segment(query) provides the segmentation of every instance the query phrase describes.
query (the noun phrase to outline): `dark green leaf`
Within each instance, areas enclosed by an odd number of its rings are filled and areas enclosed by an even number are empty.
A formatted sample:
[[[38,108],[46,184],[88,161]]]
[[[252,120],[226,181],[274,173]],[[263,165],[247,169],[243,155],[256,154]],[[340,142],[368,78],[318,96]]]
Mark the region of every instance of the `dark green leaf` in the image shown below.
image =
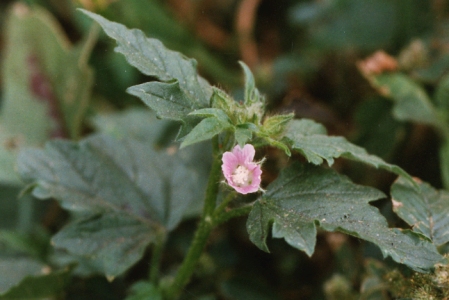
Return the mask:
[[[325,159],[330,166],[334,163],[335,158],[341,157],[356,161],[378,168],[384,169],[411,179],[410,175],[398,166],[392,165],[385,162],[380,158],[376,156],[368,154],[366,150],[349,142],[344,137],[331,136],[327,136],[325,128],[321,125],[310,120],[303,119],[301,120],[293,120],[287,130],[286,137],[291,143],[293,149],[304,155],[309,162],[317,165],[322,164]]]
[[[160,135],[164,134],[167,129],[173,122],[166,120],[158,120],[153,112],[143,107],[141,108],[134,108],[114,113],[105,113],[99,114],[92,118],[92,122],[95,128],[101,132],[111,135],[118,138],[130,137],[139,141],[146,142],[150,145],[154,145],[163,137]]]
[[[188,96],[180,89],[178,80],[173,82],[151,82],[142,84],[128,88],[126,92],[138,97],[153,110],[157,113],[158,117],[182,121],[186,115],[193,111],[202,107],[195,103],[190,96]]]
[[[393,206],[393,210],[405,221],[414,228],[413,230],[424,235],[430,239],[435,245],[439,246],[449,241],[449,220],[447,216],[449,215],[449,192],[442,190],[437,190],[428,184],[415,179],[418,187],[413,186],[410,182],[400,177],[392,186],[391,191]]]
[[[107,276],[114,277],[121,274],[138,261],[143,255],[148,245],[154,241],[156,237],[154,228],[149,221],[141,220],[127,216],[120,212],[97,215],[93,215],[83,218],[72,223],[65,227],[54,236],[52,240],[54,246],[65,249],[76,255],[86,256],[95,260],[97,257],[101,259],[102,268]]]
[[[151,82],[129,88],[128,92],[139,97],[162,118],[168,118],[180,120],[190,112],[196,109],[209,106],[212,90],[210,85],[202,78],[197,75],[195,60],[186,58],[179,53],[166,49],[159,40],[147,38],[142,31],[135,29],[131,30],[120,24],[109,21],[101,16],[84,10],[81,10],[87,15],[99,23],[105,31],[107,35],[116,40],[118,44],[116,51],[122,53],[126,58],[130,64],[137,68],[143,73],[150,76],[156,77],[160,82]]]
[[[142,255],[145,248],[161,230],[172,230],[178,224],[189,207],[194,204],[202,193],[197,171],[187,165],[179,154],[170,155],[164,152],[156,152],[148,144],[130,139],[115,140],[109,136],[96,135],[77,143],[66,141],[50,141],[43,150],[24,150],[19,155],[18,166],[19,172],[27,183],[34,184],[33,195],[40,199],[55,198],[68,210],[96,213],[100,218],[88,218],[69,226],[56,236],[55,243],[74,253],[92,256],[96,251],[97,259],[103,261],[108,276],[116,276],[134,264]],[[127,230],[118,230],[115,226],[122,225]],[[110,264],[114,259],[117,264]],[[97,239],[95,245],[92,239]]]
[[[201,66],[202,71],[213,77],[218,83],[235,85],[239,84],[239,76],[224,63],[218,59],[215,51],[209,47],[205,47],[201,38],[191,31],[192,28],[188,26],[174,14],[165,3],[157,1],[128,0],[124,2],[120,1],[115,1],[108,5],[107,13],[109,18],[123,24],[127,24],[129,27],[138,28],[145,32],[147,35],[160,40],[169,48],[183,53],[189,56],[197,58]]]
[[[130,139],[116,140],[107,136],[97,135],[86,139],[78,143],[66,141],[54,141],[47,143],[44,150],[32,149],[22,151],[19,156],[18,165],[19,172],[24,180],[29,183],[37,183],[32,193],[41,200],[53,197],[59,200],[66,209],[77,211],[102,212],[121,212],[132,215],[138,218],[149,219],[170,229],[174,228],[181,219],[183,210],[188,207],[195,196],[197,176],[195,171],[187,167],[182,159],[176,155],[171,156],[163,152],[154,151],[146,144]],[[172,189],[171,193],[167,193],[168,189]]]
[[[372,201],[383,198],[384,194],[373,188],[354,184],[347,178],[340,175],[331,169],[326,169],[310,165],[304,166],[295,164],[283,171],[279,177],[267,187],[267,191],[255,204],[249,215],[247,226],[251,241],[264,251],[268,251],[266,241],[272,224],[272,237],[283,238],[291,245],[311,255],[314,251],[317,225],[328,231],[341,231],[374,243],[380,248],[384,256],[391,256],[395,261],[405,264],[414,269],[420,271],[428,269],[443,259],[433,245],[419,235],[411,232],[388,228],[386,220],[375,207],[368,204]]]
[[[0,300],[19,299],[39,299],[46,298],[58,295],[63,289],[68,282],[71,270],[70,266],[62,270],[52,272],[50,267],[29,259],[23,258],[18,258],[14,259],[1,259],[0,262],[0,286]]]

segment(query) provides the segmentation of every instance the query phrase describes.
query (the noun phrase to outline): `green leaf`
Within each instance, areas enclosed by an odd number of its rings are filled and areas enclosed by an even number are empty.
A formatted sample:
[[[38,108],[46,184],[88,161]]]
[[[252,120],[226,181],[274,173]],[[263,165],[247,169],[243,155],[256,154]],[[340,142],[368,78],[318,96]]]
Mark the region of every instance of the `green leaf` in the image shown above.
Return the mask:
[[[214,117],[224,122],[228,122],[231,123],[231,121],[228,116],[222,109],[212,108],[203,108],[190,113],[190,115],[195,115],[205,117]]]
[[[149,299],[154,300],[163,300],[162,295],[157,288],[152,283],[144,281],[142,281],[135,283],[131,288],[131,295],[130,295],[125,299],[128,300],[145,300]]]
[[[203,191],[198,187],[203,185],[199,180],[198,171],[187,165],[179,154],[169,155],[168,153],[155,151],[145,143],[130,139],[116,140],[109,136],[95,135],[78,143],[58,140],[47,143],[45,149],[36,149],[24,150],[19,154],[18,165],[19,172],[27,184],[34,184],[32,194],[40,199],[56,198],[67,210],[95,213],[102,216],[97,224],[104,224],[106,228],[98,228],[96,235],[98,242],[107,244],[111,239],[110,230],[113,225],[111,219],[121,215],[116,221],[122,224],[133,224],[132,230],[137,235],[131,238],[141,238],[137,234],[144,231],[149,235],[143,240],[149,243],[151,235],[162,230],[173,230],[191,205],[197,201]],[[106,264],[115,256],[115,260],[124,263],[119,269],[113,270],[107,275],[114,276],[127,267],[131,267],[131,262],[123,260],[120,243],[105,248],[98,257]],[[71,231],[78,230],[80,244],[84,245],[92,239],[78,227],[69,227]],[[130,248],[126,255],[135,258],[141,255],[143,244],[138,247]],[[85,251],[85,255],[91,255],[89,248],[76,248],[77,254]],[[95,221],[90,219],[86,226]],[[132,237],[125,235],[122,240]],[[69,247],[69,251],[76,251]]]
[[[214,117],[210,117],[205,119],[204,119],[186,135],[181,144],[181,149],[189,145],[193,144],[210,139],[216,135],[227,129],[234,127],[228,121],[224,121],[221,119]]]
[[[210,103],[210,98],[212,94],[212,88],[205,80],[197,75],[196,65],[196,61],[185,57],[179,53],[169,50],[158,40],[146,37],[142,31],[135,29],[131,30],[120,24],[109,21],[101,16],[84,10],[81,10],[87,15],[99,23],[102,27],[108,36],[116,40],[118,44],[116,51],[123,54],[129,63],[145,74],[156,78],[158,82],[150,82],[128,88],[129,93],[142,99],[144,103],[154,110],[159,117],[180,120],[189,113],[199,108],[208,107]]]
[[[442,190],[437,190],[427,183],[415,179],[418,187],[414,186],[409,182],[400,177],[392,186],[391,191],[393,206],[393,210],[405,221],[412,226],[413,230],[424,235],[430,239],[435,245],[439,246],[449,241],[449,220],[447,217],[449,214],[449,192]]]
[[[286,137],[290,141],[292,148],[305,156],[308,161],[316,165],[322,164],[325,159],[330,166],[334,163],[334,159],[341,157],[360,162],[378,168],[384,169],[412,180],[409,174],[399,167],[385,162],[380,158],[376,156],[368,154],[366,150],[349,142],[344,137],[326,136],[326,129],[321,125],[310,120],[303,119],[301,120],[295,120],[291,121],[290,126],[287,130]]]
[[[71,267],[66,267],[65,269],[52,272],[51,268],[34,260],[23,258],[7,259],[3,257],[0,261],[0,272],[2,275],[0,278],[0,300],[19,299],[40,299],[55,296],[62,292],[70,277]]]
[[[162,118],[182,121],[186,115],[193,111],[202,107],[203,106],[198,105],[180,89],[178,81],[168,82],[169,83],[161,82],[151,82],[142,84],[128,88],[127,92],[138,97],[148,106],[157,113],[158,117]]]
[[[170,9],[165,4],[158,1],[127,0],[127,2],[115,1],[108,5],[107,14],[110,19],[134,28],[139,28],[144,31],[147,35],[160,40],[169,48],[183,53],[189,56],[196,57],[199,61],[202,70],[210,76],[214,78],[216,82],[220,82],[227,85],[236,86],[239,82],[239,77],[235,71],[230,70],[228,66],[218,58],[218,53],[209,47],[206,47],[198,36],[181,20],[174,15]]]
[[[60,231],[53,237],[52,242],[56,248],[63,248],[69,251],[73,254],[87,257],[93,259],[97,257],[101,258],[102,268],[107,276],[114,277],[124,272],[131,266],[140,260],[149,244],[155,241],[156,235],[154,228],[149,220],[145,221],[127,216],[121,212],[111,213],[91,215],[71,223]]]
[[[289,130],[288,132],[291,136],[291,134],[300,133],[304,135],[326,135],[327,131],[325,127],[321,124],[314,121],[310,119],[301,119],[299,120],[294,120],[290,122]]]
[[[169,229],[173,229],[181,219],[183,211],[196,195],[195,191],[196,187],[197,177],[196,171],[186,167],[186,164],[180,156],[155,151],[139,141],[128,139],[117,140],[108,136],[94,135],[77,143],[68,141],[57,140],[47,143],[45,149],[31,149],[22,151],[19,155],[18,164],[19,173],[26,182],[36,184],[32,192],[37,198],[44,199],[52,197],[58,199],[65,208],[74,211],[105,212],[121,211],[139,218],[150,219],[161,224]],[[172,188],[171,194],[167,194],[167,188]]]
[[[375,207],[369,205],[369,202],[385,197],[383,193],[373,188],[354,184],[347,178],[330,169],[326,169],[310,165],[294,164],[283,171],[279,177],[267,187],[267,191],[255,204],[248,217],[247,228],[251,241],[264,251],[268,251],[266,240],[269,235],[270,226],[272,225],[272,236],[278,238],[283,238],[294,247],[305,252],[310,256],[314,251],[316,240],[317,225],[328,231],[340,231],[369,241],[377,245],[385,257],[389,255],[396,261],[405,264],[415,270],[422,271],[430,268],[442,259],[433,245],[419,235],[411,232],[388,228],[386,220]]]
[[[256,87],[254,77],[251,71],[247,65],[244,62],[240,61],[239,62],[244,71],[245,77],[245,84],[244,101],[245,105],[250,105],[254,103],[263,101],[259,92],[257,88]]]
[[[172,144],[180,127],[176,122],[168,120],[163,120],[157,119],[155,113],[142,107],[130,109],[121,112],[98,115],[92,119],[95,127],[102,132],[106,133],[116,138],[131,138],[143,143],[148,147],[160,149],[166,147],[170,147],[164,151],[173,151],[177,145]],[[209,142],[203,142],[184,149],[178,150],[176,155],[190,168],[194,169],[198,176],[196,199],[188,208],[185,212],[186,217],[197,216],[201,211],[203,202],[203,194],[210,169],[212,159],[211,146]]]
[[[159,140],[163,138],[162,136],[170,125],[174,123],[168,120],[161,120],[156,118],[155,113],[143,107],[141,108],[132,108],[118,112],[112,113],[111,112],[98,114],[91,119],[94,127],[99,131],[113,136],[119,138],[130,137],[154,146]]]
[[[394,101],[395,105],[393,109],[393,114],[398,120],[407,121],[411,121],[433,125],[437,124],[438,118],[434,107],[429,97],[424,89],[405,75],[400,73],[384,73],[373,78],[373,84],[381,93],[381,94],[390,98]]]
[[[1,117],[3,124],[9,133],[23,135],[28,145],[36,145],[42,143],[51,136],[65,136],[76,138],[80,135],[82,120],[86,111],[93,80],[92,70],[86,64],[95,36],[88,38],[79,47],[72,47],[57,21],[47,11],[35,7],[31,8],[18,2],[12,9],[7,21],[7,34],[3,73],[5,91]]]

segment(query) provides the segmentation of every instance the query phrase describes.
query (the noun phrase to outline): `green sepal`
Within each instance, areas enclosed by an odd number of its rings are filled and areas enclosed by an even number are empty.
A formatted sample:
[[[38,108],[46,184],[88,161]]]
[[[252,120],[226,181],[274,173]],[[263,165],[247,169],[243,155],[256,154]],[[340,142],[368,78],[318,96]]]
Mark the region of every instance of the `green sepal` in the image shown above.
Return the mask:
[[[266,117],[263,123],[263,131],[271,137],[274,138],[281,138],[286,129],[289,122],[293,119],[294,115],[294,113],[289,113],[291,114],[281,115],[276,115],[268,117]]]
[[[247,106],[251,105],[255,103],[262,102],[263,104],[263,98],[260,94],[260,93],[256,87],[254,76],[249,68],[244,62],[240,61],[239,62],[244,72],[245,76],[245,81],[244,100],[244,104]]]

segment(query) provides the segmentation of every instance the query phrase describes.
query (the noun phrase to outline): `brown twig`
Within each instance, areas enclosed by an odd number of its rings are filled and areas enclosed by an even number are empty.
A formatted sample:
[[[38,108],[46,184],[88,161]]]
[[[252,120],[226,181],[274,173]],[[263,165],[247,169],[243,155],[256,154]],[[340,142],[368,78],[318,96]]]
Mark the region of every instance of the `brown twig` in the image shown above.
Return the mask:
[[[257,46],[253,33],[254,31],[257,9],[261,1],[259,0],[242,0],[238,8],[236,19],[236,28],[241,56],[243,61],[252,69],[258,64],[259,60]]]

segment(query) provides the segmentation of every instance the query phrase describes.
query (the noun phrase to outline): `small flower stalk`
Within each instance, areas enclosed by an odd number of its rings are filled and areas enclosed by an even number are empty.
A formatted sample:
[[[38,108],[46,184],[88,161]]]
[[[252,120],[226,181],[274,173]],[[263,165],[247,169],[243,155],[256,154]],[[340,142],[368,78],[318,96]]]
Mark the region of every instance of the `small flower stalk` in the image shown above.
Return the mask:
[[[260,190],[261,178],[262,171],[260,162],[254,162],[255,150],[251,144],[247,144],[242,148],[238,145],[235,146],[231,152],[224,152],[222,159],[222,170],[225,178],[228,185],[235,189],[238,193],[245,194],[256,192]]]

